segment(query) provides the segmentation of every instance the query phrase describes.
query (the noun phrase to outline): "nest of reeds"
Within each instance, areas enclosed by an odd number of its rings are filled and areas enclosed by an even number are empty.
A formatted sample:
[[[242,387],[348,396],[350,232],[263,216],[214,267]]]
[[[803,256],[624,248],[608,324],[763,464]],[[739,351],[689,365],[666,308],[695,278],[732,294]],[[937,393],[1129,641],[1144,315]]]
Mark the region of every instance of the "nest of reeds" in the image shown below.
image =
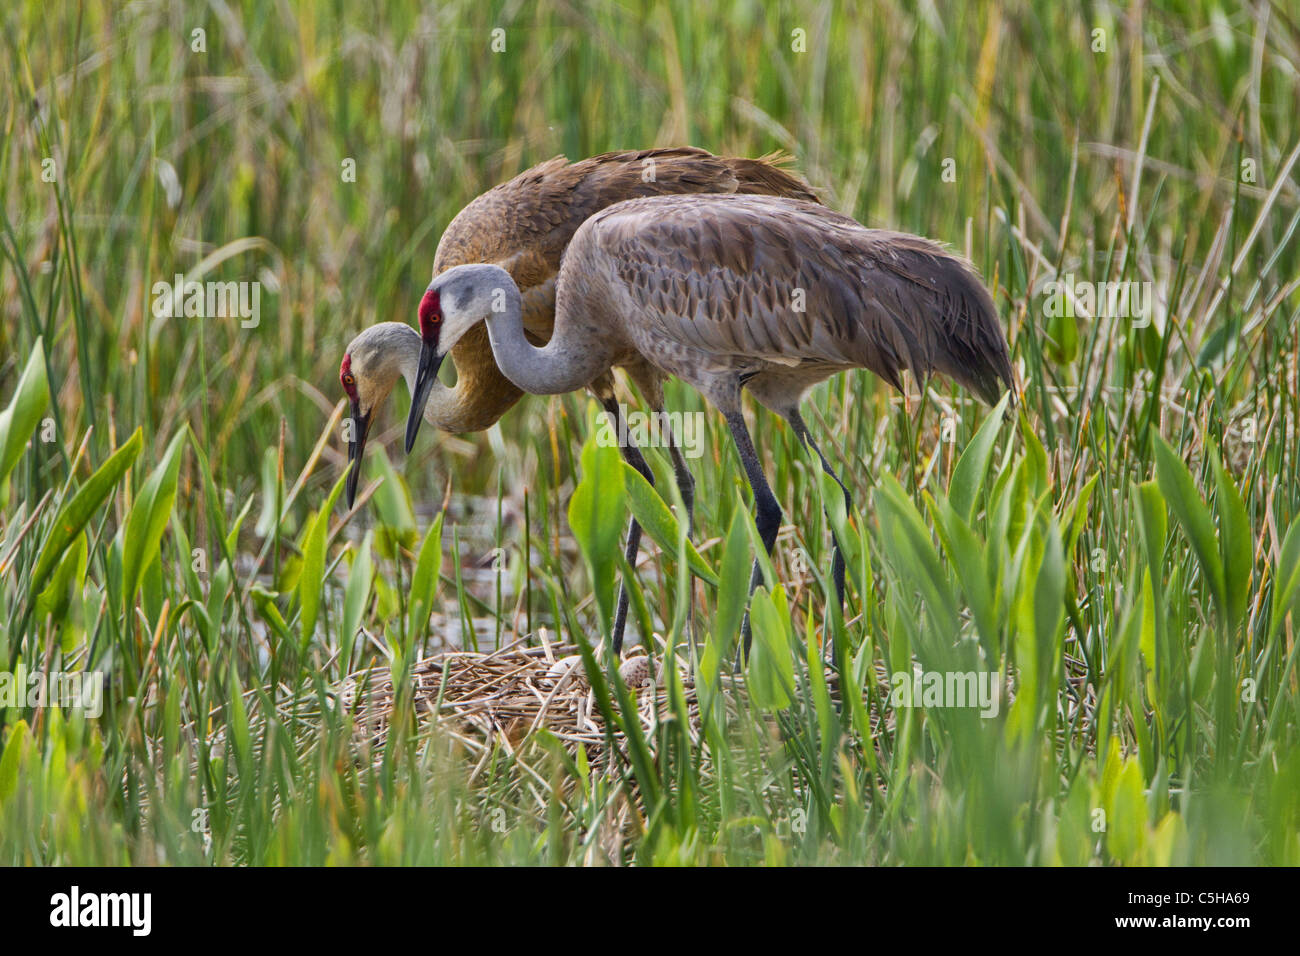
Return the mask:
[[[529,647],[520,641],[492,652],[450,651],[413,663],[407,679],[395,682],[392,668],[381,665],[353,675],[337,687],[337,702],[353,721],[354,739],[360,752],[375,755],[384,750],[393,721],[411,717],[420,730],[435,726],[458,740],[472,752],[485,757],[497,746],[512,754],[539,730],[544,728],[572,754],[582,747],[593,767],[603,766],[611,740],[621,749],[624,735],[620,728],[609,728],[589,682],[582,658],[576,646],[545,643]],[[642,731],[651,740],[659,723],[669,717],[670,708],[662,661],[639,652],[623,660],[618,671],[635,700]],[[700,725],[694,679],[682,662],[678,665],[688,717],[688,732],[695,739]]]

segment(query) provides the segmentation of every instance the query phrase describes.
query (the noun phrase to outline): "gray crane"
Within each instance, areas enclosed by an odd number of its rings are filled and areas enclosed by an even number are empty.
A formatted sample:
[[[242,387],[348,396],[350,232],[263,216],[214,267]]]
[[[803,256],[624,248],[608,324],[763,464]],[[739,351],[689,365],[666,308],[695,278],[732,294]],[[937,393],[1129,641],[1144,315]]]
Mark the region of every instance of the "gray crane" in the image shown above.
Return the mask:
[[[991,297],[970,266],[926,238],[866,228],[851,218],[811,202],[777,197],[741,195],[685,195],[639,199],[617,203],[589,218],[575,233],[559,269],[553,334],[545,347],[532,344],[524,332],[521,294],[508,273],[492,264],[462,264],[438,275],[427,289],[420,312],[422,349],[413,393],[421,397],[446,355],[466,333],[485,322],[497,366],[521,391],[556,395],[584,387],[619,365],[648,394],[661,394],[664,377],[676,376],[694,387],[720,411],[727,422],[754,497],[756,528],[770,555],[783,517],[741,414],[741,390],[783,418],[849,498],[849,492],[815,442],[798,409],[808,388],[840,371],[866,367],[899,389],[904,368],[921,377],[938,370],[992,403],[1014,382],[1009,352]],[[837,593],[843,598],[844,562],[836,541],[834,571]],[[751,575],[751,592],[761,577],[757,559]],[[418,400],[410,412],[414,420],[423,413]]]

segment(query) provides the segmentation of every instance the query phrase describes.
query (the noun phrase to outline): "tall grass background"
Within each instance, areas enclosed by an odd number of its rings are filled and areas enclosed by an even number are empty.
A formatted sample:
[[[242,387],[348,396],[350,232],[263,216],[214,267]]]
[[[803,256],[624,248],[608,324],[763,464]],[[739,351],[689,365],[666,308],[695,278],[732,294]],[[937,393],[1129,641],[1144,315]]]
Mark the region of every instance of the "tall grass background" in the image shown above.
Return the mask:
[[[1294,604],[1300,579],[1297,347],[1300,201],[1300,18],[1288,3],[1056,4],[447,2],[435,5],[247,2],[91,4],[15,2],[0,12],[0,397],[0,670],[103,671],[102,717],[20,702],[0,709],[0,863],[827,862],[888,863],[1300,863]],[[1006,422],[942,381],[895,394],[865,373],[837,377],[811,394],[807,418],[855,495],[844,516],[785,426],[755,410],[755,434],[788,518],[754,612],[758,666],[744,707],[729,721],[707,706],[727,665],[751,542],[743,475],[722,424],[688,388],[672,389],[670,407],[707,414],[694,541],[721,586],[689,581],[674,549],[654,550],[638,569],[640,620],[694,669],[707,714],[698,738],[668,720],[607,775],[541,741],[530,759],[504,748],[488,768],[474,766],[452,740],[410,721],[375,763],[352,760],[346,716],[324,705],[311,722],[294,708],[354,668],[549,633],[576,642],[599,639],[612,555],[590,545],[626,520],[631,478],[591,440],[595,411],[585,395],[526,399],[487,434],[423,437],[412,458],[400,458],[405,390],[378,416],[364,477],[379,488],[345,525],[336,486],[345,464],[337,370],[346,342],[371,323],[412,317],[442,229],[474,195],[549,156],[686,143],[740,156],[787,150],[829,205],[873,225],[927,234],[970,256],[991,285],[1024,382],[1023,401]],[[943,707],[890,708],[874,675],[914,668],[995,670],[1015,692],[994,719]],[[261,324],[154,317],[151,288],[176,276],[261,282]],[[1047,314],[1044,282],[1069,274],[1082,281],[1150,282],[1153,320]],[[821,499],[849,545],[849,604],[842,620],[827,603],[830,534]],[[591,527],[568,516],[581,481],[616,503]],[[611,832],[615,809],[636,805],[632,830]],[[833,662],[834,702],[818,660]]]

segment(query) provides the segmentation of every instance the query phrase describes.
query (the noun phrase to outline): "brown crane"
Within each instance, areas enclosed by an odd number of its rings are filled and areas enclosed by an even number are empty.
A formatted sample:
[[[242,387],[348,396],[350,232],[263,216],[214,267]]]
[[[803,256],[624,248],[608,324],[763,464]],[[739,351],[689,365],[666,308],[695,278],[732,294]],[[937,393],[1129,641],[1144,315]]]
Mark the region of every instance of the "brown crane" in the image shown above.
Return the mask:
[[[554,322],[556,279],[565,249],[583,222],[602,209],[628,199],[665,194],[730,193],[788,196],[816,202],[815,193],[776,156],[755,159],[717,156],[695,147],[610,152],[573,163],[560,156],[546,161],[477,197],[455,217],[441,237],[434,263],[434,276],[464,263],[492,263],[504,270],[520,293],[521,321],[526,332],[540,343],[549,338]],[[347,481],[347,501],[353,505],[364,446],[376,408],[382,405],[400,377],[413,389],[413,404],[430,424],[449,432],[483,430],[495,423],[524,394],[496,365],[485,328],[466,330],[450,352],[457,371],[456,385],[448,388],[431,376],[423,378],[423,394],[414,395],[421,339],[408,325],[388,321],[364,330],[347,348],[339,375],[351,405],[350,459],[354,462]],[[614,422],[616,434],[623,434],[611,376],[607,372],[588,383]],[[669,448],[677,483],[690,518],[694,481],[674,441]],[[651,479],[650,469],[635,446],[623,449],[628,462]],[[628,561],[635,561],[641,528],[633,521],[627,540]],[[405,450],[411,451],[421,418],[414,414],[408,421]],[[626,593],[620,595],[616,631],[621,635],[627,608]],[[643,397],[657,410],[662,409],[662,392],[646,391]]]
[[[559,273],[553,334],[542,348],[528,341],[523,322],[524,298],[508,272],[492,264],[460,265],[437,276],[427,290],[420,314],[423,349],[415,390],[417,397],[448,351],[472,331],[485,328],[500,371],[520,389],[535,394],[563,393],[591,384],[621,365],[650,394],[671,374],[692,385],[725,415],[754,496],[757,530],[770,554],[783,515],[767,481],[741,412],[741,389],[785,419],[849,499],[848,491],[814,441],[798,409],[809,387],[840,371],[866,367],[898,388],[904,368],[923,378],[935,370],[948,375],[991,404],[1014,382],[1008,347],[991,297],[970,266],[934,243],[917,236],[865,228],[851,218],[810,202],[768,196],[660,196],[620,203],[588,219],[573,237]],[[836,586],[842,601],[844,565],[837,541],[834,568]],[[759,582],[759,563],[755,560],[750,590]]]

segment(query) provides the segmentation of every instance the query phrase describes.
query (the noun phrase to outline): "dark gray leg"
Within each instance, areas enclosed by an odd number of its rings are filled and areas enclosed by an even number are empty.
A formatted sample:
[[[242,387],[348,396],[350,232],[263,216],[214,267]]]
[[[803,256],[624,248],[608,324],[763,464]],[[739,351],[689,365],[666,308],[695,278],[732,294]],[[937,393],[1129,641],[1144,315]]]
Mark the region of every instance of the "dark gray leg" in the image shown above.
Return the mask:
[[[676,436],[670,426],[668,430],[670,444],[669,449],[672,462],[674,468],[675,480],[685,508],[688,526],[687,533],[688,538],[693,537],[693,517],[695,497],[695,481],[678,445]]]
[[[796,434],[806,447],[815,452],[819,459],[824,472],[835,480],[843,492],[846,514],[850,511],[852,500],[850,493],[813,439],[806,425],[797,409],[787,411],[784,415]],[[844,604],[845,582],[845,562],[840,544],[836,536],[827,511],[827,520],[832,529],[832,537],[834,544],[833,567],[833,576],[838,600],[842,609]]]
[[[688,541],[693,538],[695,490],[695,480],[682,454],[677,437],[667,417],[663,415],[660,419],[666,423],[670,454],[674,470],[675,480],[686,513]],[[688,604],[687,615],[687,632],[694,647],[695,644],[694,612],[693,594]],[[662,415],[663,410],[661,405],[653,410]],[[693,593],[694,587],[693,581],[691,587]]]
[[[740,410],[736,408],[725,415],[755,500],[755,525],[767,553],[771,555],[782,518],[782,511],[768,483]],[[742,625],[743,650],[747,655],[751,642],[751,631],[749,617],[747,612]],[[756,559],[752,569],[749,590],[751,594],[761,580],[761,563]]]
[[[623,580],[620,584],[612,635],[612,645],[615,655],[619,654],[622,648],[630,598],[627,581]],[[653,473],[639,450],[629,437],[627,444],[621,450],[626,461],[634,468],[653,486],[654,482]],[[629,568],[635,569],[642,529],[634,517],[629,526],[625,555]],[[602,405],[612,420],[616,435],[622,436],[626,433],[622,423],[622,408],[614,397],[602,398]]]

